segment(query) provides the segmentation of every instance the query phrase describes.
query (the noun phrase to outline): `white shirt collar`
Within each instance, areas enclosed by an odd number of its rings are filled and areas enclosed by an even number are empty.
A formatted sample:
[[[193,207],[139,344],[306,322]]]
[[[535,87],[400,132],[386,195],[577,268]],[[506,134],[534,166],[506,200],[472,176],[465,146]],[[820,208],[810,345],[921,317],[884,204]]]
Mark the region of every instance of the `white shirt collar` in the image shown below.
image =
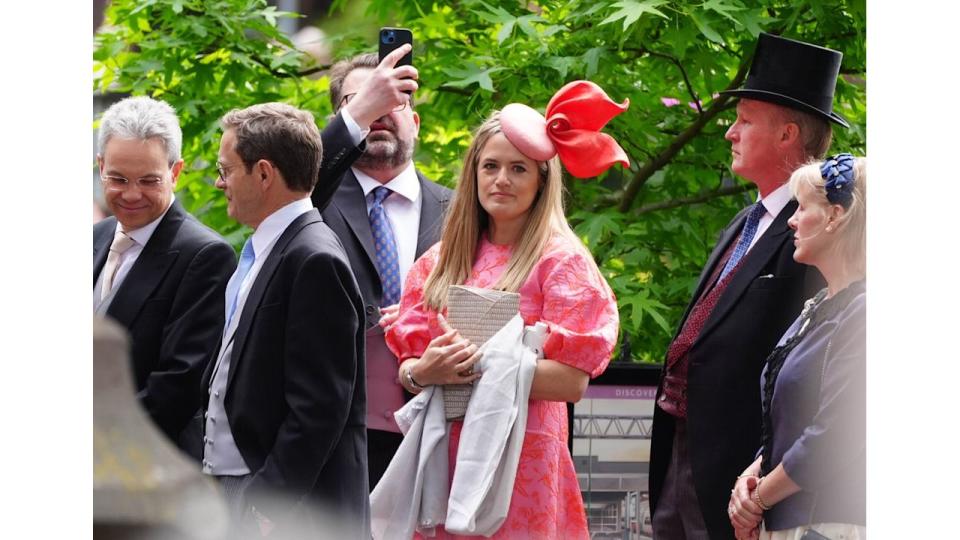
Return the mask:
[[[272,213],[262,221],[251,237],[255,258],[259,259],[266,248],[271,245],[296,218],[314,207],[309,196],[290,203]]]
[[[783,184],[766,197],[758,196],[758,202],[762,203],[769,214],[774,217],[778,216],[785,206],[791,201],[793,197],[788,184]]]
[[[175,198],[171,193],[171,198],[166,210],[158,217],[154,220],[140,228],[129,231],[124,231],[126,235],[135,241],[141,247],[145,246],[158,226],[160,222],[173,204]],[[122,230],[119,220],[116,225],[117,229],[115,230]]]
[[[412,160],[403,171],[384,185],[356,168],[352,168],[355,175],[363,190],[365,197],[377,187],[383,185],[412,202],[416,202],[420,195],[420,184]]]

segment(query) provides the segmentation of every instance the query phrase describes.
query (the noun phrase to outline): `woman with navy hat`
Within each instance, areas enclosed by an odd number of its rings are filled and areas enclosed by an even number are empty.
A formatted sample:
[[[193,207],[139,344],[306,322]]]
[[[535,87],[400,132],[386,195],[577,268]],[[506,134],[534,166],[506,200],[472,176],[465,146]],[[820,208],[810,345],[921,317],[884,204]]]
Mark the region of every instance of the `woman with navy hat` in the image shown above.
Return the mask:
[[[805,304],[804,309],[768,358],[761,381],[763,411],[762,444],[756,460],[737,477],[727,510],[738,539],[805,540],[825,538],[851,540],[865,539],[865,386],[865,332],[866,296],[865,239],[866,213],[866,159],[840,154],[798,169],[790,179],[790,188],[800,204],[788,224],[795,232],[795,261],[817,267],[828,285]]]

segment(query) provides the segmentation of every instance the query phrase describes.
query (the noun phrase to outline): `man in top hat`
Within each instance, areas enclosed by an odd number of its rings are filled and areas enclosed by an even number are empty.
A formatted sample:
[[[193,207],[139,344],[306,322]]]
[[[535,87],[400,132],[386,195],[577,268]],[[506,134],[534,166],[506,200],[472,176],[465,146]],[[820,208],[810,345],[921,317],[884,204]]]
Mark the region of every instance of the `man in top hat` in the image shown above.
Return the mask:
[[[826,153],[832,138],[831,122],[847,127],[848,123],[832,111],[833,94],[842,56],[840,52],[768,34],[761,34],[747,81],[742,89],[725,92],[739,98],[736,120],[724,137],[732,143],[732,171],[758,187],[758,202],[739,212],[722,233],[700,276],[698,286],[667,352],[656,400],[651,448],[650,497],[655,538],[667,539],[726,539],[735,536],[726,511],[730,491],[739,473],[754,460],[760,440],[761,415],[760,376],[765,359],[802,308],[803,302],[823,286],[823,279],[815,269],[794,262],[794,237],[786,223],[797,207],[786,184],[792,172],[801,165]]]

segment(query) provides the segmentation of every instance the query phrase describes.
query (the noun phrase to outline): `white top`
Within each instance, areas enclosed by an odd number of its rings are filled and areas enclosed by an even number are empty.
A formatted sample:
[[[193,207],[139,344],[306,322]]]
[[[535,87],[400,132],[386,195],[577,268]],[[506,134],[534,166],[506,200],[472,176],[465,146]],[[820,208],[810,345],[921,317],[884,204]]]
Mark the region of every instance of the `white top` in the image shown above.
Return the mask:
[[[174,198],[172,195],[165,211],[158,217],[146,225],[137,229],[123,232],[133,240],[133,245],[119,256],[118,266],[113,281],[112,290],[116,292],[141,253],[157,227],[174,202]],[[93,306],[95,311],[100,303],[103,276],[102,268],[94,287],[93,296]],[[119,220],[116,224],[114,236],[118,230],[123,230]]]
[[[747,252],[755,245],[779,214],[790,201],[793,197],[788,184],[784,184],[775,190],[766,197],[758,196],[758,202],[761,202],[767,211],[760,219],[756,233],[751,242]]]
[[[412,161],[408,165],[398,176],[383,184],[354,167],[352,169],[362,188],[366,199],[368,217],[373,199],[371,192],[380,185],[384,185],[394,191],[383,203],[384,210],[388,218],[397,244],[401,289],[405,283],[406,277],[416,258],[416,249],[419,236],[419,229],[422,200],[419,180]],[[340,114],[356,146],[369,134],[369,128],[363,129],[358,125],[346,109],[341,109]]]
[[[205,474],[240,476],[251,472],[235,443],[224,406],[234,341],[232,336],[238,325],[247,296],[261,268],[275,245],[277,240],[295,219],[313,208],[311,200],[307,197],[288,204],[267,217],[254,232],[251,238],[255,261],[239,287],[235,314],[232,321],[224,329],[222,339],[209,389],[209,398],[205,421],[203,470]],[[238,278],[236,270],[229,283]]]

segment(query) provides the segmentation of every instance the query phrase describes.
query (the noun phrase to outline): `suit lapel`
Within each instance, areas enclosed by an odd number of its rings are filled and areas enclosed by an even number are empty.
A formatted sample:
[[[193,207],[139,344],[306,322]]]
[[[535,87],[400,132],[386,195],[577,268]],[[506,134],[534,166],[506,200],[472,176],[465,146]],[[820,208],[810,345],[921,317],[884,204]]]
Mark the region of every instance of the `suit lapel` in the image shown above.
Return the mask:
[[[787,222],[794,212],[797,205],[796,201],[790,201],[781,211],[770,226],[745,257],[740,268],[733,276],[727,288],[721,295],[715,307],[698,337],[700,339],[715,327],[737,303],[740,298],[770,259],[779,249],[783,242],[789,239],[789,229]]]
[[[442,225],[443,214],[449,199],[445,192],[441,193],[434,191],[434,186],[417,171],[417,175],[420,182],[422,200],[417,245],[415,255],[416,260],[439,239]]]
[[[141,253],[116,292],[107,313],[126,326],[131,326],[150,295],[162,280],[179,254],[179,249],[172,249],[174,239],[187,215],[176,200],[160,222]]]
[[[269,255],[262,265],[248,294],[238,320],[232,333],[234,341],[231,357],[227,386],[228,390],[238,371],[237,367],[242,357],[242,353],[253,321],[255,312],[259,307],[265,292],[285,253],[286,248],[302,229],[312,223],[323,221],[316,207],[297,217],[284,231],[277,240]],[[229,333],[222,338],[229,339]]]
[[[339,188],[335,194],[332,203],[341,214],[350,229],[361,245],[371,263],[375,266],[375,249],[373,243],[373,236],[368,217],[365,197],[362,189],[352,170],[348,170]]]
[[[112,244],[114,232],[116,229],[116,219],[112,217],[108,218],[112,226],[104,226],[103,231],[99,236],[94,238],[93,253],[93,286],[95,286],[100,273],[104,265],[109,252],[110,245]]]
[[[705,289],[709,284],[709,279],[713,274],[715,266],[733,241],[737,239],[749,212],[749,206],[737,214],[726,228],[722,232],[718,241],[710,255],[698,280],[698,284],[691,301],[688,305],[681,319],[676,331],[675,337],[679,334],[690,312],[702,295]]]

